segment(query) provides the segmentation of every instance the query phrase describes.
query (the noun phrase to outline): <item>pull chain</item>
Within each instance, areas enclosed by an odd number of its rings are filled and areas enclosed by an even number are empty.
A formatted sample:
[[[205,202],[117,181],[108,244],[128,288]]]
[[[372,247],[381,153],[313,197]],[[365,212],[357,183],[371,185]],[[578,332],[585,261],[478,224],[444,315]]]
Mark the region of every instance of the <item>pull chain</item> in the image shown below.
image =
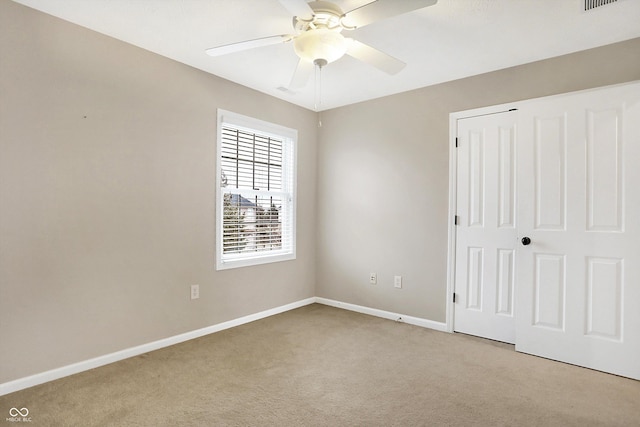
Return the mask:
[[[326,66],[326,61],[321,60],[317,60],[314,62],[315,66],[315,79],[314,108],[317,113],[318,111],[318,127],[322,126],[321,116],[322,94],[322,69],[325,64]]]
[[[322,66],[316,62],[315,67],[315,81],[314,108],[317,112],[321,105],[321,82]]]

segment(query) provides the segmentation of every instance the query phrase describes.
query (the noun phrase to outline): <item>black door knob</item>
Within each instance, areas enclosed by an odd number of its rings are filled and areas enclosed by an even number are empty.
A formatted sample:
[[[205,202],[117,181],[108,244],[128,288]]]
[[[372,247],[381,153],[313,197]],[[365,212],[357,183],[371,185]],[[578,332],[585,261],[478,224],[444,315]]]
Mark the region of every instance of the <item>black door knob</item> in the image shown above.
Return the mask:
[[[525,246],[530,244],[531,243],[531,239],[528,237],[523,237],[521,241],[524,246],[525,244]]]

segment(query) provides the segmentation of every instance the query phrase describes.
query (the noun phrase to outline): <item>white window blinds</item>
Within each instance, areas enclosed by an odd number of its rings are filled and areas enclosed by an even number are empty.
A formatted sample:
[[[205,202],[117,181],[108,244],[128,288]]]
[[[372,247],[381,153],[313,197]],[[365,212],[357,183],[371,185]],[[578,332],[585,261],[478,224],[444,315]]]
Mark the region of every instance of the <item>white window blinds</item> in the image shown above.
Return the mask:
[[[295,168],[295,131],[223,111],[219,116],[218,151],[219,186],[218,207],[218,257],[218,268],[226,268],[295,258],[295,202],[294,198]]]

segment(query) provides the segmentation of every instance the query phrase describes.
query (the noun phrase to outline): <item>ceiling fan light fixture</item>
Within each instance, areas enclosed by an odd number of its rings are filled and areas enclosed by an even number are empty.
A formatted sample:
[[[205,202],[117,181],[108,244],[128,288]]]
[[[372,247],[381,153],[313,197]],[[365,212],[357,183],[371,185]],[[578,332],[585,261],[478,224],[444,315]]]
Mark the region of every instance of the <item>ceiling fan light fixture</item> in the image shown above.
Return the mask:
[[[345,39],[339,32],[325,28],[319,28],[317,29],[311,29],[297,36],[294,40],[294,49],[297,55],[301,58],[312,63],[323,66],[340,58],[346,53],[347,47]]]

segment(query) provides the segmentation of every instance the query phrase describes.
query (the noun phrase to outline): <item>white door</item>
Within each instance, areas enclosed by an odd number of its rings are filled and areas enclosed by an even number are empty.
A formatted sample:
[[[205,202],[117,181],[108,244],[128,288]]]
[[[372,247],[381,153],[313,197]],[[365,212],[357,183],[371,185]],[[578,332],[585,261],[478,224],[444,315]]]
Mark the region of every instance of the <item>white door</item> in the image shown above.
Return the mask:
[[[455,331],[515,344],[514,296],[516,229],[516,173],[515,166],[516,152],[515,111],[458,120],[457,177],[457,202],[456,253],[454,327]]]
[[[516,350],[633,378],[640,379],[640,163],[640,83],[535,101],[522,105],[518,115],[518,238],[529,237],[532,243],[517,248]]]

